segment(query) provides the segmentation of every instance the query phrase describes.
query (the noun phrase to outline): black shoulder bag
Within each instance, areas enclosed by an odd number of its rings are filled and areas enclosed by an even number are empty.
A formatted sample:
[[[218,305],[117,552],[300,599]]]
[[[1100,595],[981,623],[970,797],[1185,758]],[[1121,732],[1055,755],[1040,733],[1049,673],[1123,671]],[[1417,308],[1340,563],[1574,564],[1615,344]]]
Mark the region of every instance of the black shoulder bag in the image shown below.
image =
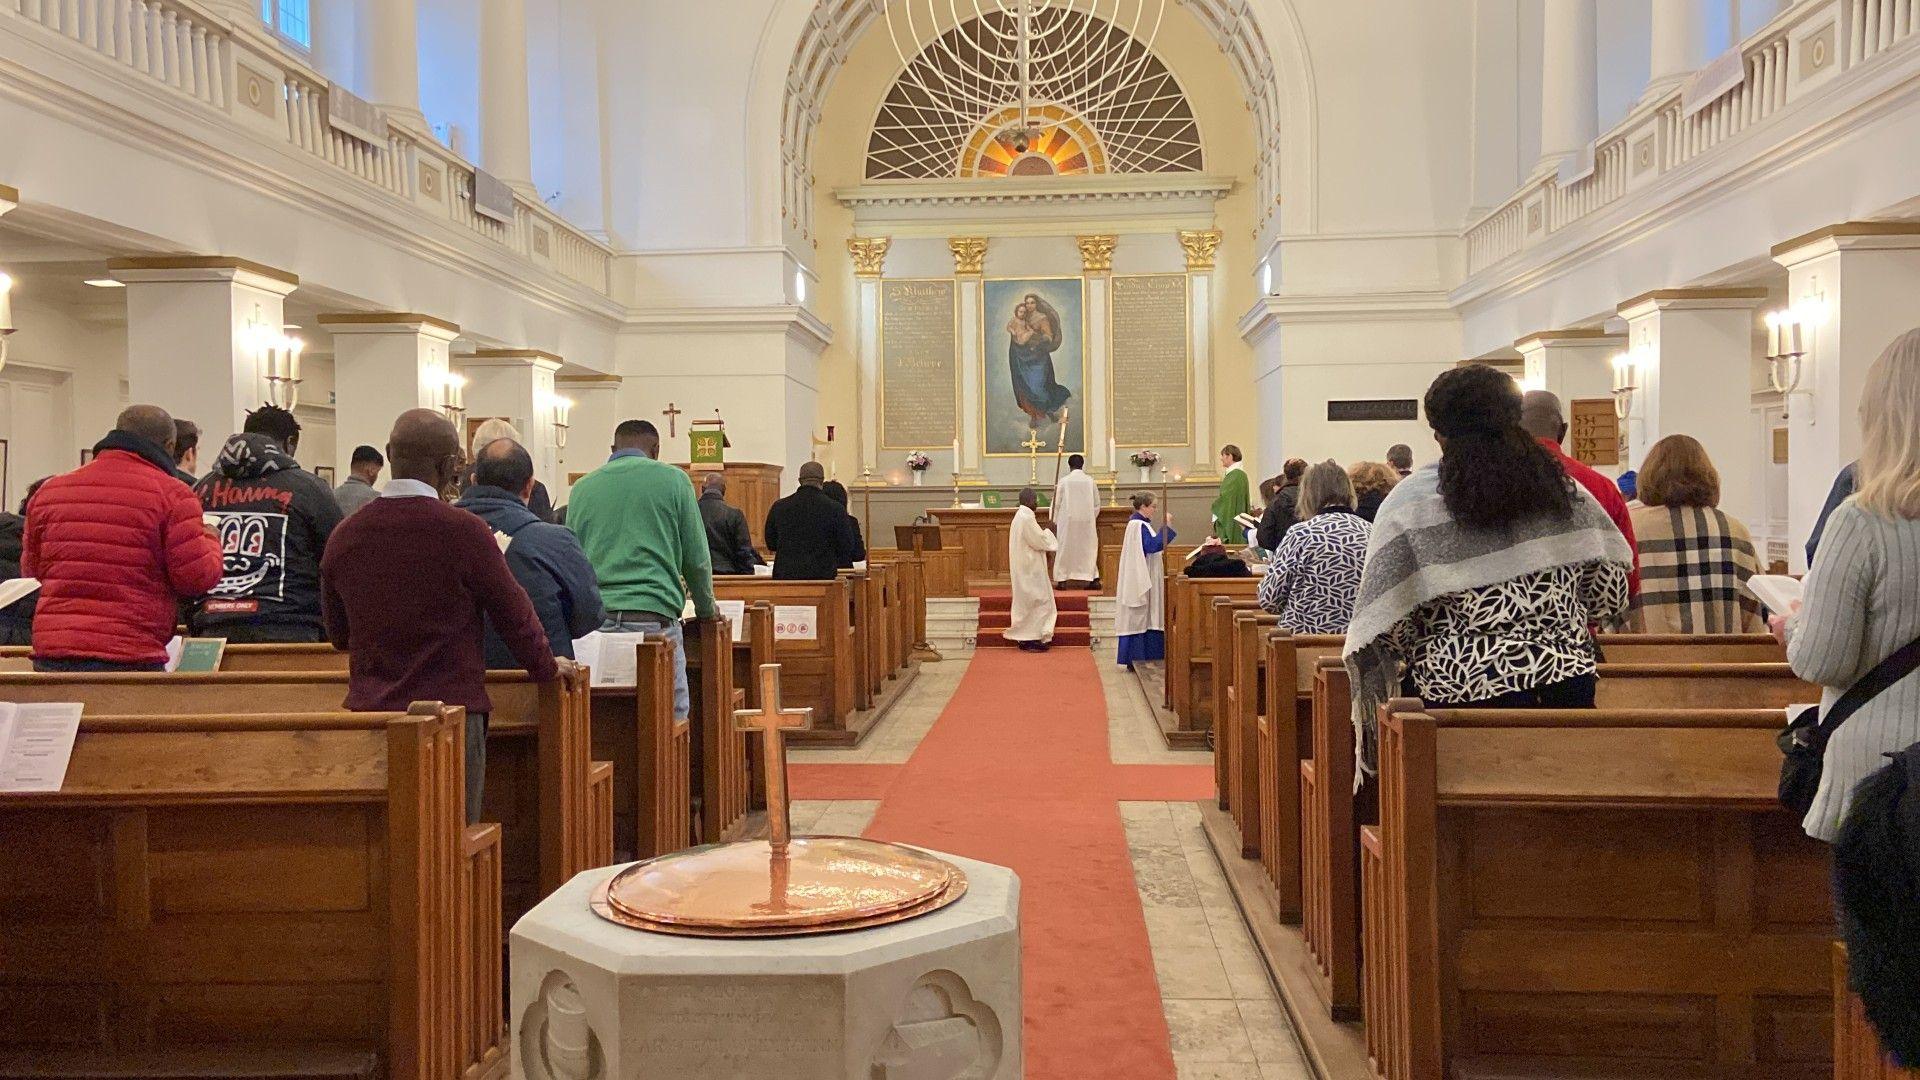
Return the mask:
[[[1781,804],[1798,816],[1803,816],[1811,809],[1821,780],[1825,749],[1834,732],[1852,715],[1878,695],[1920,668],[1920,640],[1915,640],[1889,656],[1849,688],[1824,715],[1819,708],[1805,710],[1792,720],[1776,738],[1783,755],[1778,791]]]

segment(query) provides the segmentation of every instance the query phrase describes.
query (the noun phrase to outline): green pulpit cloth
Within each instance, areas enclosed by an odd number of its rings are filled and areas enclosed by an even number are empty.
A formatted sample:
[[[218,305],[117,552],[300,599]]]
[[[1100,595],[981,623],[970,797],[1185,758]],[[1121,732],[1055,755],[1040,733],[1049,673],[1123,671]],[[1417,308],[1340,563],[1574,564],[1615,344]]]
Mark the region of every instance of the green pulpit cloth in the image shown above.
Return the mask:
[[[1245,530],[1233,519],[1251,509],[1248,478],[1243,469],[1234,468],[1223,475],[1218,495],[1212,505],[1212,534],[1231,546],[1237,547],[1245,544]]]

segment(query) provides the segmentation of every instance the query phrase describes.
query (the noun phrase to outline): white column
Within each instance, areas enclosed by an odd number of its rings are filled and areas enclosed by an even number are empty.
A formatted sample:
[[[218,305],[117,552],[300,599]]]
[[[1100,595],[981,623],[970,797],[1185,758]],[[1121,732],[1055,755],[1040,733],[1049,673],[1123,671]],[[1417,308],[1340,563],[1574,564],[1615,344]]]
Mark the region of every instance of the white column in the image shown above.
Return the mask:
[[[565,446],[559,454],[561,487],[552,488],[555,505],[564,505],[574,474],[583,475],[599,467],[608,457],[614,429],[620,421],[618,400],[622,377],[610,374],[555,376],[555,392],[574,401]]]
[[[1545,0],[1542,54],[1541,152],[1543,165],[1585,152],[1597,135],[1597,71],[1595,17],[1595,0]]]
[[[393,121],[422,133],[431,130],[420,107],[418,47],[418,25],[416,0],[360,0],[356,13],[356,37],[359,45],[355,73],[365,98],[386,110]]]
[[[353,0],[310,0],[309,11],[312,56],[315,68],[331,82],[345,86],[357,95],[364,91],[357,67],[357,11]]]
[[[525,197],[539,201],[532,182],[528,64],[525,0],[481,0],[479,24],[480,50],[479,75],[480,90],[481,166]]]
[[[1189,351],[1192,361],[1192,466],[1187,475],[1191,477],[1211,477],[1219,472],[1218,453],[1213,426],[1214,397],[1211,381],[1211,348],[1216,253],[1223,234],[1218,230],[1182,230],[1178,236],[1186,258],[1189,299],[1188,325]],[[1255,433],[1249,432],[1244,435],[1243,453],[1252,442]]]
[[[957,418],[960,461],[957,467],[961,484],[984,484],[982,435],[983,431],[983,359],[980,335],[967,328],[980,326],[983,297],[983,269],[989,241],[979,237],[952,237],[948,241],[955,260],[956,299],[959,328],[960,380],[960,400]]]
[[[1709,0],[1654,0],[1651,7],[1649,96],[1669,90],[1709,61],[1711,24]]]
[[[438,408],[442,405],[449,368],[449,347],[461,332],[457,325],[417,313],[341,313],[321,315],[318,324],[332,335],[334,352],[337,476],[346,477],[353,448],[364,443],[384,451],[394,422],[400,413],[414,408]]]
[[[520,431],[523,444],[535,462],[536,476],[552,491],[560,485],[559,456],[553,425],[553,404],[555,396],[555,375],[564,363],[560,357],[533,349],[489,349],[455,358],[461,373],[469,380],[465,388],[466,414],[470,422],[489,417],[504,417]]]
[[[1468,216],[1475,217],[1511,197],[1520,184],[1523,164],[1517,161],[1516,147],[1519,139],[1519,0],[1473,0],[1471,205],[1476,209]]]
[[[1112,298],[1112,257],[1117,238],[1111,235],[1079,236],[1077,242],[1082,256],[1086,298],[1087,356],[1086,384],[1083,388],[1083,400],[1077,408],[1081,411],[1084,452],[1092,472],[1113,468],[1108,451],[1113,422],[1109,413],[1111,368],[1110,309]]]
[[[1754,455],[1751,386],[1757,310],[1767,296],[1765,289],[1676,289],[1652,292],[1619,305],[1618,312],[1628,323],[1628,354],[1637,369],[1629,419],[1631,467],[1639,468],[1650,445],[1671,434],[1687,434],[1702,442],[1721,476],[1721,509],[1756,530],[1763,526],[1762,470]]]
[[[1611,408],[1613,379],[1612,359],[1626,347],[1626,338],[1599,330],[1576,329],[1538,333],[1517,341],[1514,346],[1522,355],[1525,371],[1525,383],[1529,388],[1549,390],[1559,397],[1570,422],[1575,401],[1586,399],[1605,400]],[[1617,475],[1623,468],[1618,465],[1595,464],[1594,468],[1609,475]],[[1565,447],[1572,454],[1573,445]]]
[[[1857,417],[1866,371],[1892,341],[1914,325],[1912,299],[1920,289],[1920,223],[1849,223],[1831,227],[1774,247],[1774,260],[1789,270],[1788,303],[1804,310],[1825,312],[1806,333],[1808,355],[1803,358],[1800,385],[1787,399],[1789,424],[1788,509],[1790,557],[1795,571],[1806,569],[1804,545],[1838,470],[1858,457],[1861,433]]]
[[[109,267],[113,276],[127,285],[127,347],[129,390],[133,402],[159,405],[178,418],[198,422],[212,446],[242,427],[245,413],[268,400],[256,347],[257,334],[283,332],[283,299],[298,286],[298,277],[275,269],[227,257],[158,257],[115,260]]]
[[[891,242],[888,237],[853,237],[848,240],[848,250],[854,264],[858,308],[856,341],[859,424],[857,448],[857,471],[876,468],[880,438],[881,326],[881,292],[885,258]]]

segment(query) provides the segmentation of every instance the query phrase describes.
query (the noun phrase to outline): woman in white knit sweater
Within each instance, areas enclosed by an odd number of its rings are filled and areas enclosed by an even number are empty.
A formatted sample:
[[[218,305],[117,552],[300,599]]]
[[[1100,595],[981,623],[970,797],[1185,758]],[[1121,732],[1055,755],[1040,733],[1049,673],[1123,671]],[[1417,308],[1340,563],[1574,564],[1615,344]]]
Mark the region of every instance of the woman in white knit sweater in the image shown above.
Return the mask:
[[[1860,412],[1863,442],[1855,495],[1832,514],[1806,583],[1804,606],[1782,626],[1792,667],[1800,677],[1824,687],[1823,707],[1830,709],[1844,691],[1892,653],[1920,637],[1920,329],[1897,338],[1867,373]],[[1857,783],[1886,763],[1882,755],[1920,742],[1920,674],[1915,672],[1880,694],[1840,726],[1827,746],[1819,792],[1803,824],[1809,835],[1828,841],[1835,839]]]

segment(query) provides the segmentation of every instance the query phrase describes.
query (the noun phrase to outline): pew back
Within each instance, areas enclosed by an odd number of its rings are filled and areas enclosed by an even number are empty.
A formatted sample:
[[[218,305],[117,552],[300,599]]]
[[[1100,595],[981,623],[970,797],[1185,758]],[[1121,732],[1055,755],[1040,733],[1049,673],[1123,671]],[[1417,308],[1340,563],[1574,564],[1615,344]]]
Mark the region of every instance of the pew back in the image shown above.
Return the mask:
[[[684,624],[691,709],[690,722],[691,752],[699,812],[696,820],[699,842],[715,842],[727,838],[744,823],[748,811],[751,785],[748,770],[747,737],[735,727],[734,712],[746,706],[745,695],[735,682],[735,652],[728,623],[722,618],[691,621]]]
[[[1213,642],[1212,599],[1220,597],[1244,601],[1255,600],[1258,584],[1257,578],[1187,578],[1177,573],[1170,563],[1165,595],[1167,706],[1177,715],[1179,730],[1201,732],[1212,730],[1212,681],[1215,652]]]
[[[775,635],[774,658],[782,667],[782,689],[788,705],[814,709],[812,730],[792,733],[795,740],[851,745],[859,736],[846,725],[856,705],[855,629],[848,617],[850,597],[847,581],[778,581],[767,578],[728,578],[716,579],[715,594],[721,598],[774,604],[777,624],[780,607],[812,608],[816,632],[813,638]]]

